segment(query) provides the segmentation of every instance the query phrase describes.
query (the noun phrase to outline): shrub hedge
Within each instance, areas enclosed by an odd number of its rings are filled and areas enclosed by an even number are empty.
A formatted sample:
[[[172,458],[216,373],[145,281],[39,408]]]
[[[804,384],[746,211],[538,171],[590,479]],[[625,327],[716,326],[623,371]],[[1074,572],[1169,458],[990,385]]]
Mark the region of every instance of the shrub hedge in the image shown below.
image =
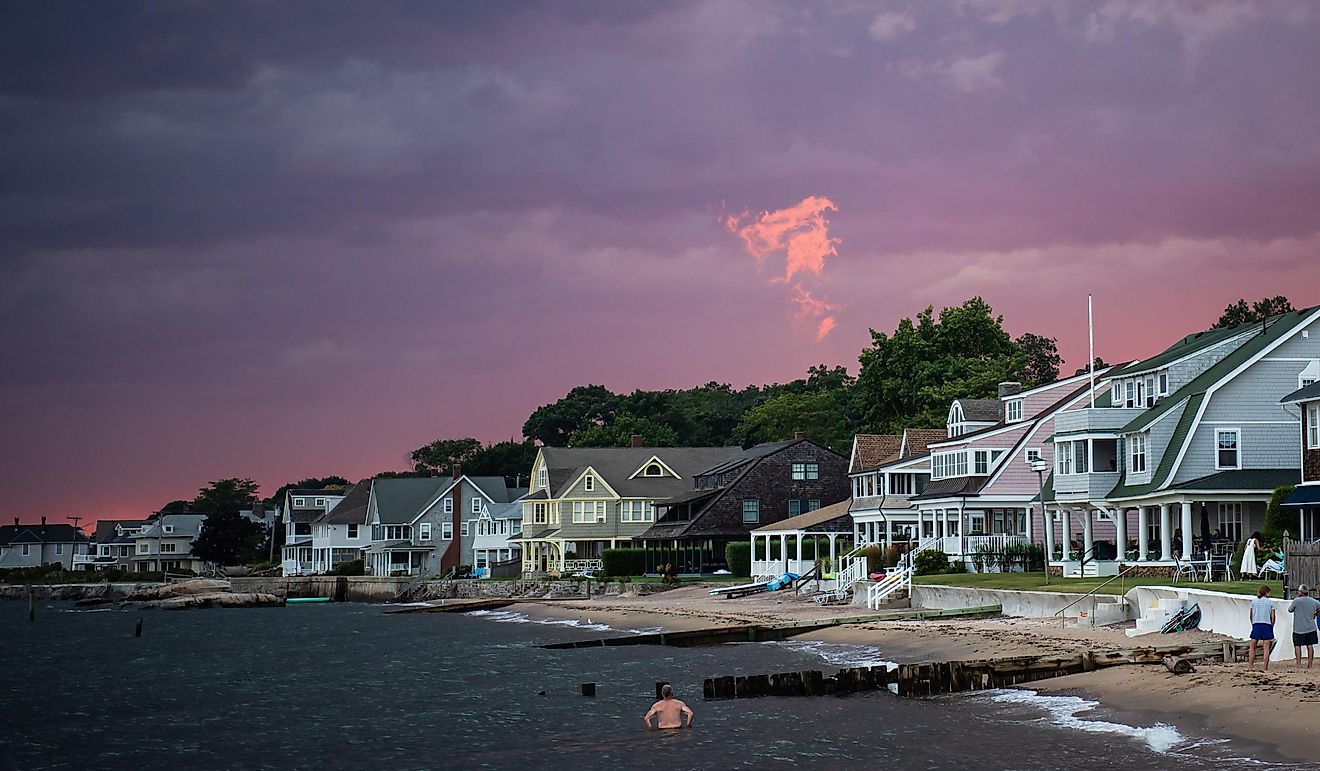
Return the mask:
[[[747,541],[728,542],[725,549],[725,559],[730,572],[738,576],[749,576],[751,571],[751,544]]]

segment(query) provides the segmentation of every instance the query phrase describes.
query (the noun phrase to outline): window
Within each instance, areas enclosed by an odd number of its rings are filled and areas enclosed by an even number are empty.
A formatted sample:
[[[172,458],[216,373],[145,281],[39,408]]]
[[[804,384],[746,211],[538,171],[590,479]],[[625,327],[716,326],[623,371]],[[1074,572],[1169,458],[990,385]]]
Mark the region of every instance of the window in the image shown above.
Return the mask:
[[[744,498],[742,501],[742,522],[749,524],[760,523],[760,503],[759,499],[753,498]]]
[[[937,479],[966,476],[968,469],[967,451],[955,451],[937,454],[932,457],[932,478]]]
[[[1124,406],[1130,408],[1136,406],[1135,391],[1135,381],[1129,380],[1124,382],[1124,391],[1125,397],[1124,402]]]
[[[801,500],[794,499],[788,501],[788,516],[791,517],[797,516],[802,513]]]
[[[175,529],[173,525],[168,524],[163,526],[163,533],[173,533]]]
[[[511,524],[511,530],[512,534],[522,534],[522,525],[521,521],[513,521]]]
[[[1226,503],[1222,502],[1218,506],[1218,526],[1225,539],[1235,542],[1243,541],[1243,504],[1239,502]]]
[[[471,513],[476,514],[480,514],[482,510],[482,506],[483,502],[480,497],[473,497],[471,504]]]
[[[453,525],[451,521],[445,521],[441,523],[441,540],[452,540],[453,536]]]
[[[809,499],[808,502],[807,508],[808,512],[818,510],[821,506],[820,500],[816,499]]]
[[[442,508],[443,513],[448,514],[452,514],[454,510],[454,501],[452,497],[447,497],[443,499]]]
[[[357,539],[359,536],[359,524],[349,524],[347,527],[347,537],[350,539]]]
[[[63,555],[63,544],[58,543],[54,545],[56,546],[55,551],[56,555]]]
[[[468,537],[471,532],[470,524],[470,520],[464,520],[461,524],[460,531],[461,537]]]
[[[621,521],[628,523],[636,523],[653,521],[654,517],[653,508],[650,502],[646,501],[625,501],[621,503]]]
[[[913,478],[913,474],[890,474],[888,480],[888,484],[893,495],[912,495],[914,491]]]
[[[1133,473],[1144,473],[1147,467],[1146,463],[1147,457],[1147,437],[1143,435],[1135,435],[1129,438],[1130,446],[1130,471]]]
[[[1312,404],[1307,407],[1306,415],[1307,429],[1307,438],[1308,448],[1312,449],[1316,449],[1320,448],[1320,404]]]
[[[1169,392],[1169,376],[1167,372],[1160,372],[1158,376],[1159,386],[1159,396],[1167,396]]]
[[[1123,407],[1122,390],[1122,386],[1120,382],[1114,382],[1111,387],[1111,405],[1114,407]]]
[[[1144,403],[1146,407],[1150,407],[1154,405],[1156,398],[1155,387],[1155,379],[1153,375],[1147,377],[1145,381],[1145,396]]]
[[[595,477],[589,473],[584,479],[584,490],[587,492],[595,492]]]
[[[1025,459],[1028,464],[1032,464],[1041,459],[1041,452],[1039,448],[1028,448],[1025,452]]]
[[[422,522],[419,527],[419,540],[424,541],[429,541],[432,537],[432,524],[428,522]]]
[[[589,524],[605,521],[605,501],[573,501],[572,506],[572,522],[579,524]]]
[[[1089,470],[1089,443],[1085,440],[1079,440],[1074,442],[1073,458],[1074,462],[1074,471],[1078,474],[1086,474]]]
[[[1239,429],[1218,429],[1216,433],[1216,469],[1233,469],[1240,468],[1240,454],[1239,450],[1240,436]]]
[[[325,498],[315,498],[315,507],[325,507]]]
[[[1006,403],[1006,421],[1010,422],[1014,422],[1022,420],[1022,400],[1019,399],[1015,400],[1011,400]]]
[[[1056,473],[1059,475],[1069,475],[1073,473],[1073,442],[1059,442],[1056,447]]]
[[[643,475],[647,477],[659,477],[663,475],[663,468],[657,463],[653,462],[645,467]]]
[[[297,497],[293,499],[293,503],[294,507],[302,507],[306,505],[306,499],[301,497]]]
[[[177,544],[170,542],[162,542],[161,545],[161,553],[177,553]]]
[[[542,467],[537,471],[537,488],[548,488],[548,472],[546,468]]]
[[[862,478],[857,477],[852,480],[853,486],[853,498],[859,498],[863,496]]]
[[[791,478],[795,481],[810,480],[815,480],[819,479],[819,464],[812,462],[792,462]]]
[[[533,524],[547,524],[547,504],[543,503],[536,503],[533,507]]]

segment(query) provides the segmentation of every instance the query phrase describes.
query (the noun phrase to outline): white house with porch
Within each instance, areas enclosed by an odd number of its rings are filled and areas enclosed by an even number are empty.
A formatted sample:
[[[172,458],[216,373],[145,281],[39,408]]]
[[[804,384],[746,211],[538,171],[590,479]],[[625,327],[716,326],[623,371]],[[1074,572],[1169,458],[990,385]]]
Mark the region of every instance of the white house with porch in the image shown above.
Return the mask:
[[[1056,418],[1054,472],[1043,496],[1052,515],[1045,520],[1044,538],[1053,570],[1066,576],[1114,574],[1128,564],[1149,575],[1190,570],[1204,576],[1231,575],[1238,566],[1227,564],[1234,545],[1262,527],[1266,504],[1275,487],[1297,482],[1301,455],[1298,414],[1280,401],[1320,373],[1320,308],[1310,308],[1239,326],[1189,335],[1154,357],[1127,365],[1109,375],[1107,388],[1094,401],[1069,406]]]
[[[851,517],[854,523],[854,542],[860,545],[916,541],[918,532],[918,509],[912,506],[912,497],[924,492],[929,482],[930,468],[929,443],[947,439],[947,429],[908,429],[901,435],[857,435],[854,439],[849,472],[852,489]]]
[[[802,576],[808,574],[820,559],[827,569],[821,572],[831,574],[837,570],[842,556],[853,549],[853,523],[849,513],[850,499],[830,505],[750,531],[751,547],[751,573],[754,578],[763,579],[779,576],[786,572]],[[832,588],[833,580],[822,575],[822,588]]]

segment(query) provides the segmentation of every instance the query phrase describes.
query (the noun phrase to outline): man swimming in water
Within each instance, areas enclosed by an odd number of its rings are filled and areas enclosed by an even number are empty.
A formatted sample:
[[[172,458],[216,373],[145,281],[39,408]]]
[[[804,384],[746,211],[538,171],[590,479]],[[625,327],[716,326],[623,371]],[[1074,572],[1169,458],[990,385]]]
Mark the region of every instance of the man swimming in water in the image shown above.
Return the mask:
[[[681,716],[686,714],[687,718],[686,728],[692,728],[694,716],[692,710],[682,701],[674,698],[672,686],[664,685],[661,691],[662,697],[660,701],[655,702],[645,716],[644,721],[648,730],[652,728],[651,718],[655,716],[658,721],[658,729],[675,729],[684,727]]]

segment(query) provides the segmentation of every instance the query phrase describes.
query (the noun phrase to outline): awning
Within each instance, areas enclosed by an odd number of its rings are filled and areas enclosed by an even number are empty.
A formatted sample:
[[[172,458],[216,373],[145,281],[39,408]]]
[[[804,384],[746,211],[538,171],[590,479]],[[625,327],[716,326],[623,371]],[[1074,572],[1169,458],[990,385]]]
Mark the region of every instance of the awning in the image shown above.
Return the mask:
[[[1310,484],[1296,487],[1294,492],[1280,505],[1290,507],[1306,507],[1315,506],[1320,507],[1320,484]]]

